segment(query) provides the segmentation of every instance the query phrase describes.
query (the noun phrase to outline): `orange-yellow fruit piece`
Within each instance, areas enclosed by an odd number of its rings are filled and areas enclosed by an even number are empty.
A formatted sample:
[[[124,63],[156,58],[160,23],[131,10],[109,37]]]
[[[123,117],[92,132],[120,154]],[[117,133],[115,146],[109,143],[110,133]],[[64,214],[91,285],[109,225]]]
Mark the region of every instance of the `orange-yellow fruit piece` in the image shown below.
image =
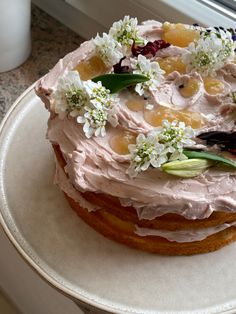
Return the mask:
[[[126,105],[131,111],[136,111],[134,112],[141,111],[144,109],[144,106],[146,102],[142,97],[138,96],[135,96],[127,100]]]
[[[94,56],[89,59],[84,61],[82,61],[76,66],[75,71],[76,69],[79,73],[82,80],[88,80],[97,76],[105,73],[106,71],[106,67],[104,63],[101,58],[97,56]]]
[[[185,122],[186,126],[190,126],[193,128],[199,128],[203,125],[203,121],[201,116],[200,113],[187,111],[187,110],[178,111],[173,109],[162,106],[159,106],[152,110],[145,110],[144,113],[144,119],[151,125],[155,127],[161,126],[163,120],[167,120],[171,122],[175,120]]]
[[[202,80],[204,81],[204,85],[206,92],[212,95],[220,94],[223,93],[224,89],[224,83],[221,81],[215,78],[211,77],[206,77]]]
[[[179,91],[182,97],[187,98],[191,97],[198,92],[199,88],[200,88],[200,84],[199,80],[195,79],[191,79],[181,88],[179,88]]]
[[[184,25],[180,23],[176,24],[164,23],[163,26],[163,32],[162,39],[171,44],[177,46],[182,47],[186,47],[192,42],[195,40],[198,40],[200,35],[199,31],[194,29],[188,28]]]
[[[181,57],[177,56],[173,56],[173,57],[160,58],[157,60],[162,70],[164,70],[166,75],[174,71],[178,71],[181,75],[182,74],[186,73],[186,65],[182,62]]]
[[[123,131],[111,137],[109,143],[111,148],[117,153],[121,155],[125,155],[129,153],[128,145],[131,144],[135,144],[136,142],[136,136],[132,133],[128,131]]]

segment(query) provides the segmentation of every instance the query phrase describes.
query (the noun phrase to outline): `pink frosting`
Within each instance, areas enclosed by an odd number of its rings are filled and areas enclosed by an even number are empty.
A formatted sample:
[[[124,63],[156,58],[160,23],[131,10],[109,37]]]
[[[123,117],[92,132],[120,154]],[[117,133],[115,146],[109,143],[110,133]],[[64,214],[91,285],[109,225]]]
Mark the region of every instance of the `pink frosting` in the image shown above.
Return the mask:
[[[190,219],[201,219],[209,217],[213,211],[220,211],[229,212],[236,211],[236,173],[212,168],[195,178],[189,179],[182,179],[167,174],[156,169],[150,169],[140,174],[132,180],[126,173],[129,163],[129,156],[116,154],[109,145],[109,139],[116,131],[111,127],[107,129],[107,134],[104,138],[96,137],[87,139],[84,135],[81,125],[71,118],[60,119],[53,114],[53,105],[50,101],[50,94],[56,86],[58,77],[66,71],[73,70],[80,61],[93,53],[93,43],[85,42],[82,46],[58,62],[51,72],[40,80],[36,87],[36,92],[42,99],[52,114],[48,124],[48,138],[53,143],[59,144],[67,163],[66,169],[73,187],[73,198],[76,199],[76,193],[90,191],[112,195],[119,198],[122,206],[132,206],[136,209],[140,219],[152,219],[167,213],[176,213]],[[153,93],[152,105],[157,106],[162,102],[171,104],[177,108],[184,108],[201,113],[206,118],[206,125],[199,131],[214,130],[225,130],[229,131],[236,130],[234,122],[227,120],[220,113],[219,108],[229,92],[236,89],[236,80],[233,75],[235,71],[235,65],[225,67],[217,76],[225,83],[225,90],[223,94],[218,96],[212,96],[207,94],[201,85],[199,92],[190,99],[183,98],[178,91],[177,85],[192,76],[199,77],[198,73],[181,76],[177,71],[168,76],[158,91]],[[125,103],[127,92],[120,92],[120,101],[118,111],[119,129],[128,129],[137,133],[141,132],[146,133],[153,128],[144,120],[142,112],[134,112],[128,109]],[[140,27],[140,32],[147,35],[151,39],[157,39],[160,34],[160,23],[149,21]],[[181,53],[182,48],[173,47],[166,49],[166,53],[173,55]],[[59,186],[66,191],[64,183]],[[61,176],[57,182],[64,180]]]
[[[185,243],[188,242],[201,241],[208,237],[209,236],[217,233],[233,226],[235,227],[236,226],[236,222],[231,222],[233,223],[224,223],[224,224],[213,227],[206,228],[202,229],[196,229],[182,230],[174,231],[155,229],[141,228],[137,226],[136,225],[136,229],[135,233],[140,236],[157,236],[162,237],[166,239],[171,242]]]

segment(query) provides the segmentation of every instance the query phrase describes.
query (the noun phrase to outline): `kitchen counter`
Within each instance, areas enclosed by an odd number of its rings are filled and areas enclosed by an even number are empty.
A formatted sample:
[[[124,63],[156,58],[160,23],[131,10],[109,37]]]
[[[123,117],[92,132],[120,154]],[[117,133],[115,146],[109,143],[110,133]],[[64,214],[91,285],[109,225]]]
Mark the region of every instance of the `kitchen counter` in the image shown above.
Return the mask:
[[[21,93],[34,82],[45,74],[62,57],[79,46],[83,39],[63,25],[36,7],[32,5],[32,53],[26,62],[16,69],[0,74],[0,122],[7,111]],[[19,255],[10,243],[0,226],[0,246],[1,250],[0,259],[0,286],[12,301],[16,304],[23,314],[42,314],[46,313],[51,314],[80,314],[82,313],[76,305],[70,300],[51,287],[40,278],[26,263]],[[15,312],[14,308],[2,294],[0,290],[0,312],[4,311],[5,314]],[[8,312],[5,311],[8,306]]]

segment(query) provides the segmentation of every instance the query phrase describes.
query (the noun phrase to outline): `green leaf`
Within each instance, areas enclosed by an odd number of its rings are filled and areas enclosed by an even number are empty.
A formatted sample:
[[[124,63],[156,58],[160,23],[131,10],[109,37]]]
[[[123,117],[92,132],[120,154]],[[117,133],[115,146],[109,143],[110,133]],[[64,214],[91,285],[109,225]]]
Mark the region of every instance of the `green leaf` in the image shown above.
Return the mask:
[[[219,155],[213,153],[205,152],[201,151],[201,152],[196,151],[184,150],[184,152],[183,152],[189,159],[196,158],[212,160],[218,162],[223,163],[230,166],[234,168],[236,168],[236,162],[233,161],[229,159]]]
[[[143,75],[135,74],[128,74],[124,73],[126,74],[107,74],[96,77],[91,80],[95,82],[96,83],[101,80],[102,85],[108,89],[109,89],[111,93],[116,93],[121,90],[130,86],[145,82],[149,80],[149,78]]]

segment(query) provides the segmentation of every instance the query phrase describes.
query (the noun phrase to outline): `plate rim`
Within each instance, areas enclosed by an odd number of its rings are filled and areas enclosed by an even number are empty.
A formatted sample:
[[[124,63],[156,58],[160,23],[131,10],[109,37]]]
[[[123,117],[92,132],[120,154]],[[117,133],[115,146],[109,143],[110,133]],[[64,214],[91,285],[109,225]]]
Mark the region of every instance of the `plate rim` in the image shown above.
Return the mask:
[[[33,260],[21,246],[10,230],[2,215],[2,211],[0,208],[0,224],[4,232],[11,243],[16,250],[24,260],[31,268],[35,272],[47,283],[52,287],[76,303],[77,301],[82,303],[93,307],[96,309],[104,311],[115,314],[141,314],[143,313],[131,310],[124,311],[123,309],[116,308],[111,306],[92,299],[72,290],[56,280],[54,277],[49,274]],[[199,310],[190,311],[173,312],[176,314],[195,314],[199,313],[212,314],[235,314],[236,306],[236,296],[235,300],[219,305],[209,307],[204,309],[200,309],[200,313]],[[14,102],[10,107],[0,123],[0,138],[2,137],[8,121],[15,110],[20,104],[23,99],[29,94],[33,91],[37,81],[36,81],[25,90]],[[174,313],[169,311],[165,312],[159,312],[165,314],[169,314]],[[150,311],[145,313],[151,313]],[[33,96],[37,97],[36,95]]]

